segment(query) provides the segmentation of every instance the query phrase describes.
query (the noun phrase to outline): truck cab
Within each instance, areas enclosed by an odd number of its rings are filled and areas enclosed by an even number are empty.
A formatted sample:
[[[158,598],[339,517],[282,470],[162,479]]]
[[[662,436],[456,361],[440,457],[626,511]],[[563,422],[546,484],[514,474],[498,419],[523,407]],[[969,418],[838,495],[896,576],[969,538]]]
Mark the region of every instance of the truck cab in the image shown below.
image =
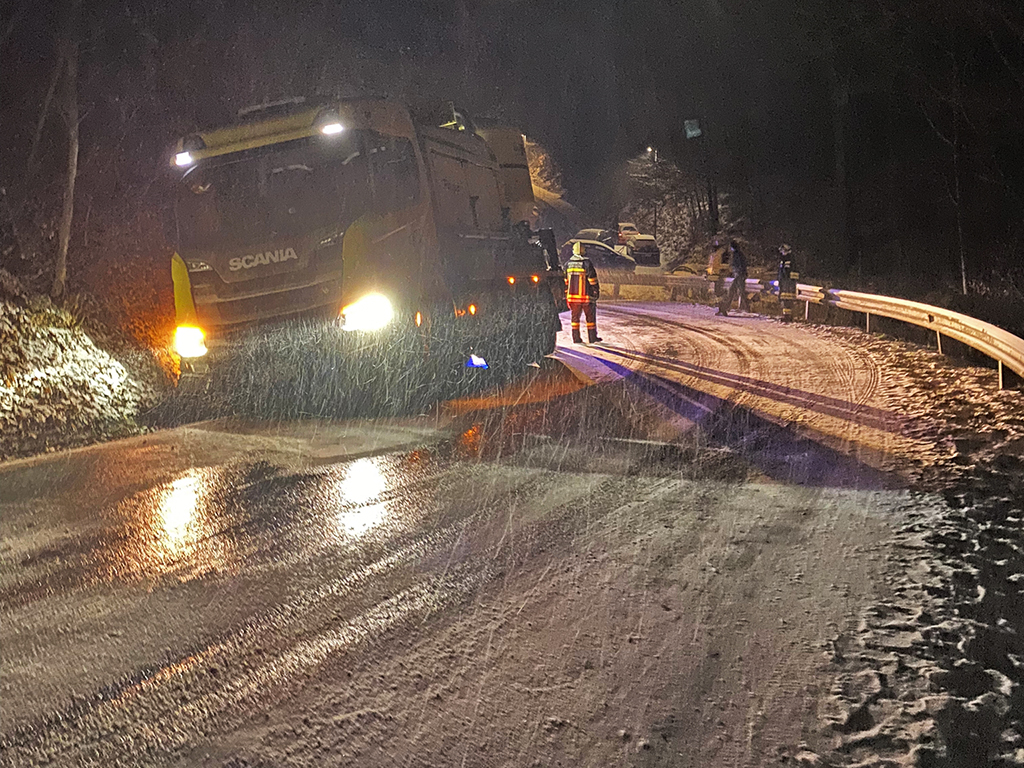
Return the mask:
[[[299,319],[338,321],[348,331],[371,332],[394,322],[422,322],[431,315],[491,305],[519,282],[525,292],[531,284],[539,294],[552,283],[541,253],[515,234],[511,211],[534,201],[523,199],[523,185],[511,184],[529,169],[504,168],[489,143],[465,120],[416,115],[405,105],[386,100],[354,99],[315,105],[295,104],[283,114],[248,113],[238,124],[183,137],[173,154],[175,251],[172,267],[178,328],[175,345],[186,369],[202,370],[207,352],[254,328]],[[506,131],[494,133],[506,144],[512,144]]]

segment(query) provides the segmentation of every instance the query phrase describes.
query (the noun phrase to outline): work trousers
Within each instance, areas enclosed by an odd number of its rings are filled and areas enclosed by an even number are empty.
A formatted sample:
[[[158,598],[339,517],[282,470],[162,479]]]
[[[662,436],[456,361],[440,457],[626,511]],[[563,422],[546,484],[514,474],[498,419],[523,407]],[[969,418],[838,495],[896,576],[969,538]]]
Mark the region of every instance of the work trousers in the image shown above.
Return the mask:
[[[779,278],[779,292],[780,302],[782,309],[782,314],[784,322],[791,322],[793,318],[793,307],[797,298],[797,285],[795,280]]]
[[[571,328],[573,341],[580,344],[582,340],[580,329],[580,321],[581,313],[585,315],[588,334],[588,341],[592,343],[596,342],[598,338],[596,323],[596,301],[591,301],[581,302],[569,301],[569,305],[571,316]]]
[[[719,306],[719,311],[725,314],[731,306],[734,300],[738,299],[738,307],[740,311],[749,312],[750,308],[749,299],[745,288],[746,274],[742,274],[734,277],[727,292],[721,298]]]

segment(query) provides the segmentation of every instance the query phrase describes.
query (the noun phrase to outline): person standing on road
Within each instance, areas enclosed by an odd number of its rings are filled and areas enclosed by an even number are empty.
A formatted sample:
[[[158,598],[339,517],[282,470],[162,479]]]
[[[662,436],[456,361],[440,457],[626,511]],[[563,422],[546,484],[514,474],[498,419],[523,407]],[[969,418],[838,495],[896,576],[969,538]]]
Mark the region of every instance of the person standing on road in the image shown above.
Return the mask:
[[[583,244],[577,241],[573,245],[573,254],[565,266],[566,300],[570,309],[572,338],[574,343],[583,343],[580,328],[581,313],[585,315],[589,343],[595,343],[603,340],[597,335],[596,318],[596,303],[600,294],[600,287],[596,271],[591,261],[583,256]]]
[[[718,315],[727,316],[734,299],[738,298],[738,306],[740,311],[746,312],[750,311],[749,299],[745,289],[745,285],[748,273],[747,260],[737,241],[731,240],[729,246],[729,258],[732,269],[733,280],[727,293],[719,304]]]
[[[778,284],[779,298],[782,309],[782,318],[784,322],[792,322],[793,316],[793,306],[797,298],[797,282],[799,275],[794,268],[792,256],[792,248],[787,244],[782,244],[779,248],[780,260],[778,274]]]
[[[706,271],[706,279],[714,283],[713,289],[719,305],[723,302],[727,290],[725,282],[727,275],[731,273],[731,269],[729,265],[729,254],[728,249],[721,246],[718,239],[713,242],[713,246]]]

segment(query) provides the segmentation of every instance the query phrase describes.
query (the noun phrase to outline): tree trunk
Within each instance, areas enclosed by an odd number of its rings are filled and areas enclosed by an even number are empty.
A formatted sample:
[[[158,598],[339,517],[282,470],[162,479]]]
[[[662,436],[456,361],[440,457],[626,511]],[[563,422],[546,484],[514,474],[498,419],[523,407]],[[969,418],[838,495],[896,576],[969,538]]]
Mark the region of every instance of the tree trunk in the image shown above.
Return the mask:
[[[838,61],[838,55],[831,29],[824,32],[824,49],[826,56],[826,71],[829,85],[834,151],[834,176],[833,181],[838,220],[837,225],[842,243],[844,260],[849,263],[851,248],[846,151],[845,130],[850,97],[849,78],[841,76]]]
[[[6,27],[0,40],[0,54],[2,54],[8,42],[11,38],[14,30],[21,18],[28,8],[28,2],[22,2],[21,5],[14,9]]]
[[[963,223],[963,204],[961,186],[961,179],[959,141],[960,116],[961,102],[960,97],[959,68],[955,58],[953,64],[953,102],[952,106],[953,132],[951,145],[954,182],[953,202],[955,207],[960,266],[963,296],[967,294],[966,265],[966,253]]]
[[[55,62],[51,78],[42,105],[31,145],[27,165],[30,176],[35,170],[37,155],[43,132],[51,107],[58,83],[66,69],[66,63],[61,52]]]
[[[75,26],[77,3],[73,0],[69,17],[69,22],[63,31],[59,46],[64,67],[64,113],[68,134],[68,156],[63,205],[58,234],[58,249],[51,294],[54,299],[62,297],[65,291],[67,268],[67,255],[73,218],[75,184],[76,180],[79,148],[77,79],[78,75],[78,53],[77,30]]]

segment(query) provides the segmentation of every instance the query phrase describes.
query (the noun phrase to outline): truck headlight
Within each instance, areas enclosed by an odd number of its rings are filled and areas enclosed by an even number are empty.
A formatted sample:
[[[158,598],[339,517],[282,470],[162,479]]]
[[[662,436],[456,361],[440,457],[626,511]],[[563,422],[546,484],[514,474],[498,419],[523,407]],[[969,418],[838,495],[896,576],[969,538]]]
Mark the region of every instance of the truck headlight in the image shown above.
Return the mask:
[[[175,334],[174,351],[183,358],[196,358],[204,356],[208,351],[205,342],[205,335],[200,327],[183,325],[177,327]]]
[[[384,296],[378,293],[371,293],[346,306],[341,313],[344,320],[343,329],[347,331],[364,331],[371,332],[380,330],[387,326],[393,318],[394,312],[390,301]]]

